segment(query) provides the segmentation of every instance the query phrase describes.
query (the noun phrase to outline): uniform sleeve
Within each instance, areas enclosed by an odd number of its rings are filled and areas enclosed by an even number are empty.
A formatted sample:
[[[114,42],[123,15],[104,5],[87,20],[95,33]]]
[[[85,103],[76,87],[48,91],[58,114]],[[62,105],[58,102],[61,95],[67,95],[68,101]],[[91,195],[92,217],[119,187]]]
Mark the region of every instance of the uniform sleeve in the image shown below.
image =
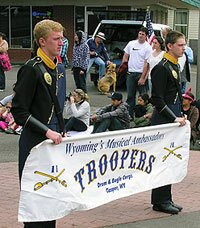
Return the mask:
[[[36,75],[35,70],[32,66],[24,65],[19,71],[17,77],[17,81],[14,88],[15,94],[12,104],[12,112],[14,116],[16,123],[22,126],[24,126],[26,122],[31,114],[29,111],[30,109],[32,100],[36,89],[37,79]]]
[[[31,115],[30,110],[31,106],[34,96],[36,90],[38,77],[37,76],[36,71],[34,67],[28,65],[24,65],[19,71],[17,77],[17,81],[15,85],[14,90],[15,94],[12,103],[12,107],[11,111],[17,124],[22,126],[25,127],[26,125],[30,127],[35,129],[38,132],[45,134],[48,129],[47,127],[33,116]]]

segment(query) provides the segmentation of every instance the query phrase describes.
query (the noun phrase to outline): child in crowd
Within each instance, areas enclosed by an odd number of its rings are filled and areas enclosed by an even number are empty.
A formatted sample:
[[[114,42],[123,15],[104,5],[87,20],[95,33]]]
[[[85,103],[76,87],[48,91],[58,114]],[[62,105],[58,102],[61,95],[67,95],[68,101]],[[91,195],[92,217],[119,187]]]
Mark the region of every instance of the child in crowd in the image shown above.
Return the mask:
[[[187,118],[190,122],[191,132],[191,143],[194,145],[197,139],[198,137],[199,139],[199,131],[197,127],[197,123],[199,119],[199,111],[197,107],[195,105],[195,100],[194,96],[191,92],[191,89],[188,89],[185,94],[182,95],[183,99],[183,114],[187,116]]]
[[[149,95],[147,94],[143,94],[138,96],[138,103],[134,108],[134,113],[132,121],[131,119],[130,127],[132,128],[139,127],[148,126],[150,125],[150,121],[153,111],[153,107],[151,103],[150,102]]]
[[[15,131],[19,126],[15,123],[12,113],[10,112],[11,106],[11,102],[8,102],[5,107],[0,107],[0,119],[1,117],[0,124],[0,129],[2,130],[8,134],[12,134],[16,133]]]

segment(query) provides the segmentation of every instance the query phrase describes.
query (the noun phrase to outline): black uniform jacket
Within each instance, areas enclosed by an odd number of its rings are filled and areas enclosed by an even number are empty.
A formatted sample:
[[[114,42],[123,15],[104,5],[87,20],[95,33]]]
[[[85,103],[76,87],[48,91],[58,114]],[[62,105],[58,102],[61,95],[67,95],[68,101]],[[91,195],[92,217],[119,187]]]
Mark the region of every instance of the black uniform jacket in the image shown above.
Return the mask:
[[[151,72],[152,88],[152,101],[155,108],[159,115],[163,116],[167,121],[165,122],[173,122],[177,116],[180,116],[179,110],[181,100],[180,84],[179,69],[177,64],[177,60],[167,53],[165,53],[163,59],[153,68]]]
[[[21,67],[17,75],[17,82],[14,88],[15,93],[16,93],[13,99],[12,113],[17,124],[23,126],[24,128],[29,126],[39,133],[39,132],[45,134],[48,129],[45,125],[49,124],[53,116],[54,110],[54,106],[49,92],[47,86],[47,81],[39,67],[39,65],[42,61],[41,57],[36,57],[31,60]],[[57,94],[57,68],[51,69],[43,62],[45,68],[51,77],[51,89]],[[36,121],[39,121],[37,126],[32,126],[35,124],[31,120],[32,116]]]

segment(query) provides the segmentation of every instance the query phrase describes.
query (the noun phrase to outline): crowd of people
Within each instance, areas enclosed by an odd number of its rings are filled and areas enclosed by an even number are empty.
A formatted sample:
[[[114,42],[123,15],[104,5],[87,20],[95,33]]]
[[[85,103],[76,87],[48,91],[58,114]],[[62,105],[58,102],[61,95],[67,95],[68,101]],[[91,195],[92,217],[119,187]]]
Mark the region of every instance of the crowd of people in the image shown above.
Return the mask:
[[[88,71],[94,62],[99,65],[99,78],[103,77],[106,66],[110,64],[108,53],[103,42],[106,38],[104,33],[99,32],[94,39],[87,40],[84,31],[75,31],[71,68],[76,88],[66,97],[66,68],[68,64],[67,55],[68,44],[67,35],[63,36],[64,29],[60,23],[50,20],[44,20],[37,23],[33,32],[36,45],[35,56],[20,68],[17,75],[17,81],[13,89],[14,93],[0,101],[0,128],[7,133],[15,133],[17,128],[22,127],[19,145],[19,175],[21,180],[23,168],[30,151],[35,145],[48,138],[56,144],[60,144],[68,131],[86,131],[90,124],[94,125],[92,133],[118,130],[176,122],[181,126],[185,125],[187,117],[190,120],[192,131],[190,140],[194,143],[198,137],[197,123],[199,118],[199,110],[194,105],[195,99],[190,90],[186,92],[186,81],[190,80],[188,74],[193,57],[191,53],[191,49],[186,47],[185,35],[176,31],[169,31],[161,36],[155,37],[152,47],[147,41],[148,30],[143,27],[139,30],[137,39],[131,41],[125,46],[122,63],[128,62],[128,68],[126,79],[127,98],[125,102],[121,92],[114,92],[110,94],[111,104],[102,107],[93,114],[90,113],[90,106],[86,83]],[[181,206],[175,204],[172,199],[171,185],[167,185],[152,190],[152,198],[153,210],[173,214],[177,214],[182,210]],[[25,223],[24,228],[35,227],[55,227],[56,221]],[[0,89],[4,89],[4,85],[0,81]],[[136,103],[137,91],[139,93]]]

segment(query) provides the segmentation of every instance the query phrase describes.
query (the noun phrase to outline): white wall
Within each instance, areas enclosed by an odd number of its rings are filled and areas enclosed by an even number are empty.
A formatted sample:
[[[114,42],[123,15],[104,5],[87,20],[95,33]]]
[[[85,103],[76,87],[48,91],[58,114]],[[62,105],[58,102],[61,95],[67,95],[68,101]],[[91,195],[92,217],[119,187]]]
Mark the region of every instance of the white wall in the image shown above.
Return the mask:
[[[199,23],[199,11],[197,10],[190,10],[189,13],[188,31],[188,39],[198,39]]]

